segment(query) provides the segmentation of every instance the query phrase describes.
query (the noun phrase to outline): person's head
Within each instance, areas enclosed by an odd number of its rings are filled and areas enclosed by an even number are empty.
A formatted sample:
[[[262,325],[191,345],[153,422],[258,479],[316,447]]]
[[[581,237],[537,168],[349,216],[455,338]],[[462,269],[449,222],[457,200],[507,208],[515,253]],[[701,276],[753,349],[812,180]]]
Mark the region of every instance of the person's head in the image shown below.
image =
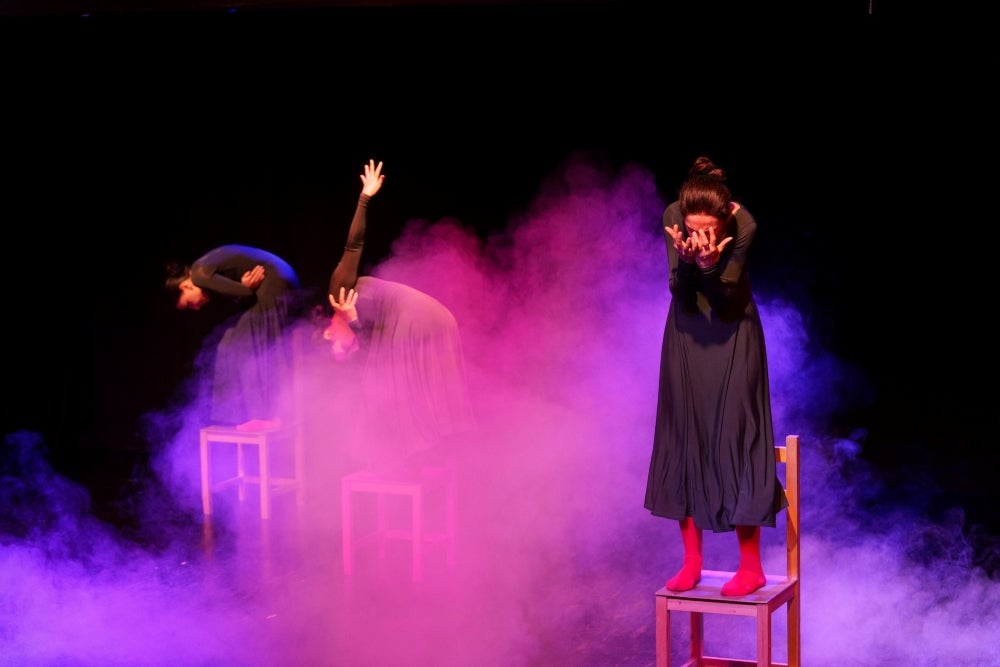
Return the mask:
[[[703,156],[696,159],[679,191],[679,202],[681,213],[689,232],[714,230],[717,236],[721,236],[724,227],[732,215],[732,195],[725,181],[726,176],[724,170],[712,162],[710,158]]]
[[[167,267],[167,277],[165,283],[165,287],[168,297],[178,310],[199,310],[210,301],[208,294],[192,282],[190,266],[171,262]]]
[[[338,362],[346,359],[353,353],[359,349],[360,345],[356,334],[342,314],[338,312],[334,312],[323,332],[323,339],[329,342],[334,357]]]

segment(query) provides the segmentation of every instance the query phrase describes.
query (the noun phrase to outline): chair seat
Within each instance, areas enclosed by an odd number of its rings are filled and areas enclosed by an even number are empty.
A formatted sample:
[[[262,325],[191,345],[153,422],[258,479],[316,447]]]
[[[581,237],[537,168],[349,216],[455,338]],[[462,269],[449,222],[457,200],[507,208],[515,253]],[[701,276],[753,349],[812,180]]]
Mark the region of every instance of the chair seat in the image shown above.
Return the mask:
[[[751,606],[773,603],[781,604],[793,594],[794,580],[786,576],[766,575],[766,585],[747,595],[735,597],[721,595],[721,588],[736,573],[729,571],[703,570],[701,580],[694,589],[687,591],[672,591],[664,587],[656,592],[656,596],[669,597],[672,608],[687,610],[699,603],[709,603],[718,602],[728,604]],[[750,610],[746,615],[754,615],[754,611]]]

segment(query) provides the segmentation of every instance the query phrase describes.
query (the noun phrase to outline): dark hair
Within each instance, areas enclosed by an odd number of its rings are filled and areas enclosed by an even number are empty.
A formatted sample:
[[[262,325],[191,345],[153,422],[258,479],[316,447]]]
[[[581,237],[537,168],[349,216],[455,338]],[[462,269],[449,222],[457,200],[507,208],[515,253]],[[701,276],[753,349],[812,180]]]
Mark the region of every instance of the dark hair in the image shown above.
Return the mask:
[[[699,156],[694,162],[689,171],[688,177],[680,187],[679,196],[680,207],[682,216],[693,214],[712,215],[723,221],[729,216],[732,194],[725,183],[726,177],[725,171],[706,156]]]
[[[181,293],[180,283],[190,277],[191,273],[191,269],[190,265],[183,264],[176,262],[168,262],[166,266],[166,279],[164,285],[166,296],[170,303],[176,305]]]

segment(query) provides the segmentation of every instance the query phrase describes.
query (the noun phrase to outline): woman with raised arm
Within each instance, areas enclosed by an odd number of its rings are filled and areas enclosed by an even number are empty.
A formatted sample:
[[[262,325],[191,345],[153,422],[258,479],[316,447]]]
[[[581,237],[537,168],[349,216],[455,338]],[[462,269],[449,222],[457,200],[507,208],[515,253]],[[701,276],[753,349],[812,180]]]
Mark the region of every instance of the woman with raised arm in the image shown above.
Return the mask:
[[[445,459],[460,435],[470,433],[476,426],[468,394],[462,348],[457,321],[451,312],[435,298],[408,285],[371,276],[358,276],[366,229],[368,205],[383,183],[382,164],[370,159],[361,178],[363,186],[344,250],[329,280],[329,301],[334,311],[323,334],[337,360],[343,361],[360,355],[361,389],[366,417],[362,431],[367,466],[386,472]]]

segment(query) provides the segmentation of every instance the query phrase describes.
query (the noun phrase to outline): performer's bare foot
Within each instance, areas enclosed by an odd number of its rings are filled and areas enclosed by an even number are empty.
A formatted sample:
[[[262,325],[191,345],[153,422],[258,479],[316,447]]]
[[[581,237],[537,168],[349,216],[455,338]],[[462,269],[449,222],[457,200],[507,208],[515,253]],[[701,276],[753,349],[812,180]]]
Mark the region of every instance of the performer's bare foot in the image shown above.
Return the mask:
[[[750,594],[765,585],[766,581],[766,577],[763,573],[749,570],[738,570],[733,578],[723,585],[720,592],[725,596],[742,596]]]
[[[682,567],[677,574],[666,582],[666,589],[674,591],[685,591],[693,589],[697,583],[701,581],[702,560],[700,557],[692,556],[685,556]]]

